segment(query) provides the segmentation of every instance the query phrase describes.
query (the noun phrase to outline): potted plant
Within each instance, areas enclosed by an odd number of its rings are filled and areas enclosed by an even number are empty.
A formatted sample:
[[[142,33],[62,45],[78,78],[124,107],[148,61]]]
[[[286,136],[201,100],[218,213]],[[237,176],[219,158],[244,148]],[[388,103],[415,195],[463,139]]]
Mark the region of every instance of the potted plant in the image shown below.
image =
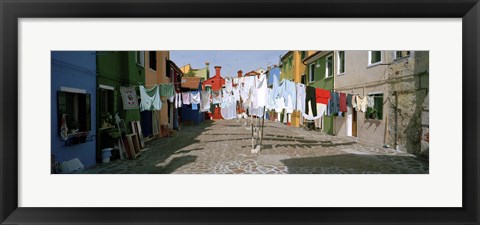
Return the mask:
[[[113,126],[114,122],[113,117],[109,112],[104,112],[102,115],[102,128],[104,128],[108,127]]]
[[[372,110],[369,115],[369,118],[372,119],[378,119],[378,110],[376,109],[372,109]]]

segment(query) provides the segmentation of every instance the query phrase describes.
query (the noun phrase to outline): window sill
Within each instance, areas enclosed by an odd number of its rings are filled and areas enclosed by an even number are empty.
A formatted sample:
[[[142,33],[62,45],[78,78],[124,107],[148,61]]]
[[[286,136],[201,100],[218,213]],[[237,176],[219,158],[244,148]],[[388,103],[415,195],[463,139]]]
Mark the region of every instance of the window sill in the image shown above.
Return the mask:
[[[380,62],[378,62],[371,64],[367,65],[367,68],[369,68],[377,66],[382,64],[381,60]]]
[[[337,76],[344,76],[345,75],[344,71],[343,73],[338,73]]]
[[[157,71],[150,68],[148,69],[152,72],[156,72]]]
[[[136,65],[142,67],[143,68],[145,67],[141,64],[139,63],[135,63],[138,64]]]
[[[325,79],[330,79],[334,77],[332,76],[327,76],[329,77],[325,77]]]
[[[412,55],[408,55],[406,56],[395,58],[394,57],[394,61],[408,58]]]

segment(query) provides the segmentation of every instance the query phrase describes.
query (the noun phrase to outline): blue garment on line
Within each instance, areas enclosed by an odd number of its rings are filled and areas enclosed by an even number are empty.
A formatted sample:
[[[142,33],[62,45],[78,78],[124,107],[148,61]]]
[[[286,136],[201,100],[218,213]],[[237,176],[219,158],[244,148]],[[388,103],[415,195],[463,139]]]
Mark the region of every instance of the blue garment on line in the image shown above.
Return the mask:
[[[297,98],[296,93],[296,86],[294,82],[292,81],[287,80],[286,83],[284,97],[286,99],[288,99],[289,94],[291,96],[293,108],[296,109],[296,102]]]

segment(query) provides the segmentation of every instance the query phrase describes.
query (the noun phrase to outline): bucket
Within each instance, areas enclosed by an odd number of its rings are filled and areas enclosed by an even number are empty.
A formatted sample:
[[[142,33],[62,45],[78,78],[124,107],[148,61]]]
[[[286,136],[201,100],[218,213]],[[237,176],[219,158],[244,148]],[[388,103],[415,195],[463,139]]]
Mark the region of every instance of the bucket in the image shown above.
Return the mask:
[[[111,155],[111,150],[113,150],[113,148],[106,148],[102,150],[102,161],[103,163],[107,163],[110,162],[110,158],[112,154]]]

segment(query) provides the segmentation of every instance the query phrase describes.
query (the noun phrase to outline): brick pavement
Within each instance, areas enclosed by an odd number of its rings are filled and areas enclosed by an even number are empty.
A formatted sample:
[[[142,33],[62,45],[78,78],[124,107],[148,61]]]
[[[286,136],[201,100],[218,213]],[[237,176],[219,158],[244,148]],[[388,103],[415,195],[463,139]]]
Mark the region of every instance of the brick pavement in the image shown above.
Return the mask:
[[[428,162],[410,154],[397,152],[391,149],[358,143],[353,139],[340,138],[328,135],[318,131],[308,131],[301,128],[290,127],[277,122],[265,121],[265,128],[263,143],[264,148],[257,154],[251,152],[252,146],[250,126],[245,127],[242,122],[234,120],[220,120],[216,121],[206,121],[199,125],[183,126],[181,130],[176,131],[174,137],[160,138],[146,143],[147,150],[142,152],[141,156],[136,160],[115,160],[108,163],[100,164],[81,173],[120,174],[244,174],[378,174],[424,174],[429,172]]]

